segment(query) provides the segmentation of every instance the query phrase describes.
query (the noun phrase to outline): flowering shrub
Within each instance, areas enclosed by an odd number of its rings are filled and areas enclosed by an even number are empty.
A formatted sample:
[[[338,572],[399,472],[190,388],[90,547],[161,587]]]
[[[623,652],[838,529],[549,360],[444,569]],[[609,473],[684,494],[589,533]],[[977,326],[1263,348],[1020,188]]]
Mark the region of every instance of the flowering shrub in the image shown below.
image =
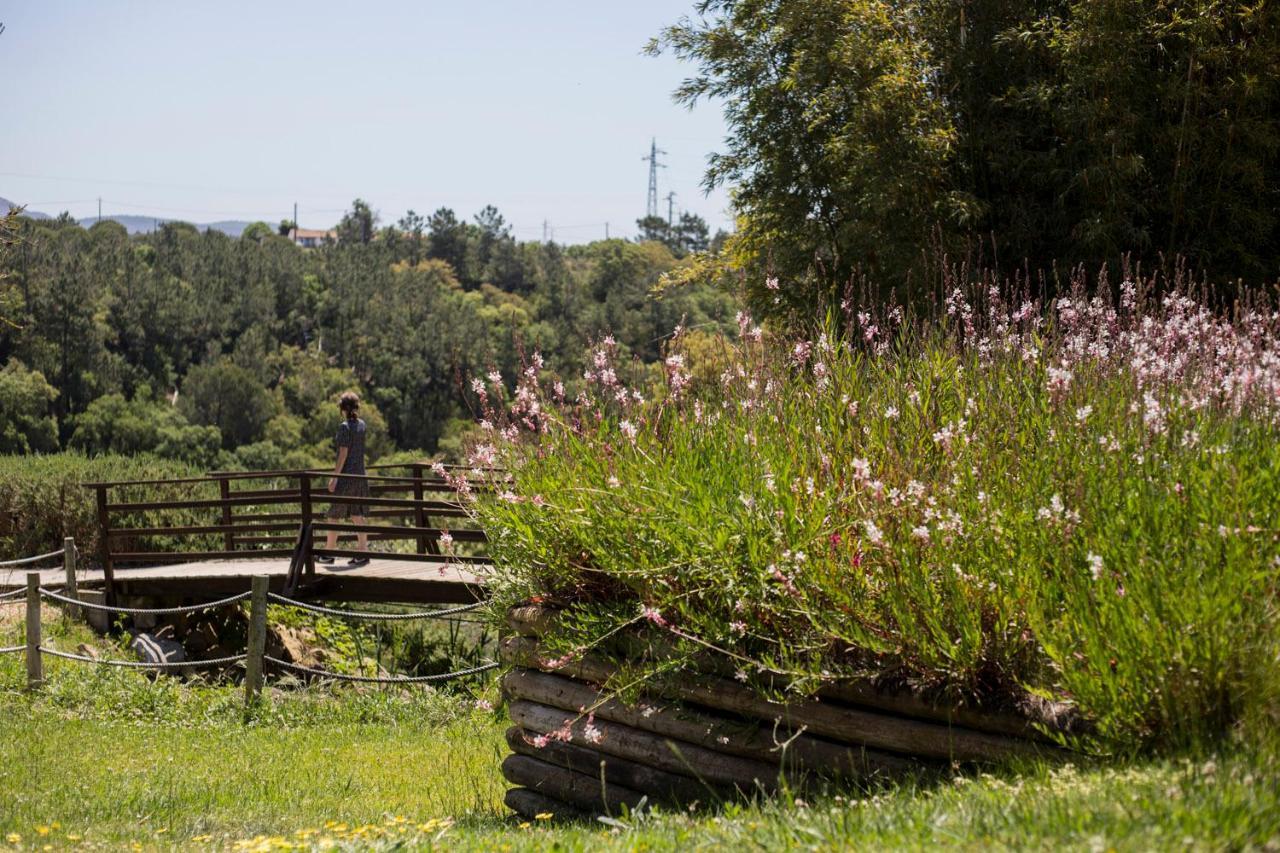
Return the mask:
[[[477,383],[486,403],[485,438],[472,452],[476,466],[505,468],[493,492],[473,494],[497,564],[493,581],[500,604],[545,600],[565,609],[550,646],[557,655],[602,650],[621,627],[638,624],[668,640],[678,656],[712,655],[751,683],[784,674],[796,689],[813,690],[829,679],[865,676],[991,707],[1018,705],[1030,694],[1071,704],[1094,724],[1101,749],[1182,739],[1216,731],[1260,701],[1274,701],[1280,480],[1280,313],[1259,304],[1223,317],[1178,288],[1156,299],[1149,283],[1125,280],[1115,301],[1076,290],[1046,306],[988,286],[950,291],[935,316],[915,320],[897,308],[863,312],[850,305],[821,332],[801,341],[773,336],[740,316],[740,336],[717,357],[719,380],[695,370],[676,330],[659,384],[631,385],[608,337],[599,343],[573,397],[533,359],[510,397],[497,382]]]

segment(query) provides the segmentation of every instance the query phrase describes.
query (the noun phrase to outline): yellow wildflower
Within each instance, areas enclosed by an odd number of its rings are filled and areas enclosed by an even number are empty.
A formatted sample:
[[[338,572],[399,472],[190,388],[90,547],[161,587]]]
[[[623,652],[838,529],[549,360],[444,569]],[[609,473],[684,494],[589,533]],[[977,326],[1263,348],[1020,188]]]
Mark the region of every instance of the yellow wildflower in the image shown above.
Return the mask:
[[[554,817],[554,813],[544,812],[535,815],[535,820],[543,820],[543,821],[552,819]]]
[[[520,829],[528,829],[533,825],[529,822],[522,822],[518,825]]]
[[[50,827],[46,825],[41,825],[36,827],[36,831],[38,835],[43,836],[47,836],[50,832]]]
[[[17,833],[9,833],[6,837],[6,841],[11,844],[17,844],[21,843],[22,839],[21,835]]]

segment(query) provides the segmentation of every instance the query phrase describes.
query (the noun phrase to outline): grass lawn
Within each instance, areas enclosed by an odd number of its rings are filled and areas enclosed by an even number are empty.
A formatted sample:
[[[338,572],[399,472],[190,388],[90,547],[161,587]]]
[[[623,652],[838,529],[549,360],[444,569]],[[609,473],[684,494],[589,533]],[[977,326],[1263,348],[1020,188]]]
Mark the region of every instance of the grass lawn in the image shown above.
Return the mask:
[[[519,823],[501,805],[502,714],[477,708],[470,698],[427,693],[394,695],[313,689],[275,691],[259,711],[246,720],[235,688],[152,682],[135,673],[52,666],[47,687],[35,696],[22,693],[21,658],[9,656],[0,667],[0,849],[236,848],[279,849],[287,842],[308,847],[497,849],[864,848],[1171,849],[1275,849],[1280,843],[1280,749],[1229,747],[1210,753],[1106,767],[1029,767],[927,788],[906,785],[877,792],[833,791],[801,803],[785,798],[743,806],[726,805],[694,814],[649,814],[604,824]]]
[[[21,655],[0,656],[0,849],[281,849],[285,846],[352,849],[678,849],[691,848],[921,849],[934,847],[1044,849],[1280,849],[1280,750],[1273,739],[1242,734],[1217,750],[1110,766],[1026,767],[929,787],[907,785],[876,791],[831,791],[800,803],[789,797],[682,813],[621,817],[611,825],[517,821],[500,803],[506,786],[499,773],[506,716],[476,699],[496,700],[492,681],[470,694],[314,688],[272,689],[261,707],[246,716],[237,686],[194,683],[50,660],[44,688],[27,694]],[[121,654],[83,628],[54,617],[45,623],[45,636],[59,649],[90,642],[104,654]],[[0,646],[19,640],[13,612],[0,614]]]

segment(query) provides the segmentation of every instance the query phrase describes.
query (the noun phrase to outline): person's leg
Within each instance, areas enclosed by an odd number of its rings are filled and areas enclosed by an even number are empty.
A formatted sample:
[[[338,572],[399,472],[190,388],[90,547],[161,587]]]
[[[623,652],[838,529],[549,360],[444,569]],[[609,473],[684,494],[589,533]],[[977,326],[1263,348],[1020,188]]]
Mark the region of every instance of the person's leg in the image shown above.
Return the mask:
[[[332,521],[342,521],[345,516],[346,506],[338,504],[331,504],[324,516],[325,520]],[[338,537],[338,531],[330,529],[326,531],[325,544],[325,550],[333,550],[337,547]],[[335,559],[331,556],[319,556],[314,559],[323,564],[333,563]]]
[[[357,549],[363,551],[368,551],[368,535],[364,532],[357,532]],[[362,525],[366,523],[365,516],[352,516],[352,522],[358,525]]]

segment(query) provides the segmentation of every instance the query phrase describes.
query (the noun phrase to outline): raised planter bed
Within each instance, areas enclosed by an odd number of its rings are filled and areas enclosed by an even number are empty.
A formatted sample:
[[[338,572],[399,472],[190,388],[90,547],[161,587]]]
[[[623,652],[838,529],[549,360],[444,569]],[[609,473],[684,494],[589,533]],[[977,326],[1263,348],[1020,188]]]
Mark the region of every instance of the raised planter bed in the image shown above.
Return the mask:
[[[781,704],[715,672],[680,678],[664,698],[643,697],[632,705],[611,697],[600,688],[616,670],[610,662],[589,655],[558,666],[541,653],[539,638],[552,627],[555,611],[533,606],[512,609],[507,618],[512,633],[502,640],[502,658],[510,668],[502,683],[514,725],[506,733],[512,753],[503,764],[504,777],[515,786],[506,796],[506,804],[521,815],[615,813],[624,805],[633,808],[642,801],[683,806],[776,789],[782,779],[794,785],[816,778],[872,780],[966,765],[1065,754],[1037,731],[1030,716],[935,706],[912,694],[884,692],[867,683],[838,684],[815,697]],[[1041,715],[1058,726],[1067,723]]]

